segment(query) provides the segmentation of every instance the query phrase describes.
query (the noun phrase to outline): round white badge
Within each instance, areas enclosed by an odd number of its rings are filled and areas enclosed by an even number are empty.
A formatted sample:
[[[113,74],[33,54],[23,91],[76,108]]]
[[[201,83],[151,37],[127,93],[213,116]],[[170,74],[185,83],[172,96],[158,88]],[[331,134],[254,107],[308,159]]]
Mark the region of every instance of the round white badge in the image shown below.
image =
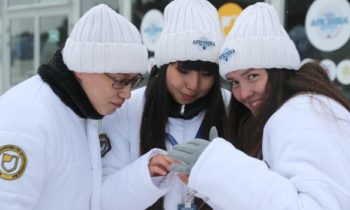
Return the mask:
[[[337,67],[337,78],[340,83],[344,85],[349,85],[350,83],[350,60],[344,60],[340,62]]]
[[[140,30],[142,39],[146,47],[149,51],[154,52],[156,44],[159,38],[162,31],[163,25],[163,15],[159,10],[153,9],[147,12],[144,16],[142,21],[141,24]]]
[[[310,58],[306,58],[302,60],[300,66],[301,66],[307,63],[312,62],[316,62],[314,59]]]
[[[350,5],[348,1],[342,0],[336,0],[332,1],[326,0],[315,0],[312,4],[307,12],[305,23],[306,33],[308,38],[314,47],[322,51],[330,52],[338,49],[344,45],[348,41],[350,37]]]
[[[336,77],[337,74],[336,69],[336,65],[332,60],[328,59],[325,59],[320,62],[321,65],[324,69],[328,75],[331,81],[334,81]]]

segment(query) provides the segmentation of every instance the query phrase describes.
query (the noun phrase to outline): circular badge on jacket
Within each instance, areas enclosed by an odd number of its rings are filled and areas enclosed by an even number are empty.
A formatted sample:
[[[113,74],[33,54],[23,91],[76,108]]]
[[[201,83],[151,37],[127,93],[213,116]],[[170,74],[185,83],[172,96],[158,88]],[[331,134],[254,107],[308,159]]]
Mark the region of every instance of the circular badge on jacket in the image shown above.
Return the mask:
[[[27,163],[27,159],[26,155],[23,150],[19,147],[14,145],[7,145],[0,147],[0,178],[7,180],[13,180],[17,179],[22,176],[25,170]]]

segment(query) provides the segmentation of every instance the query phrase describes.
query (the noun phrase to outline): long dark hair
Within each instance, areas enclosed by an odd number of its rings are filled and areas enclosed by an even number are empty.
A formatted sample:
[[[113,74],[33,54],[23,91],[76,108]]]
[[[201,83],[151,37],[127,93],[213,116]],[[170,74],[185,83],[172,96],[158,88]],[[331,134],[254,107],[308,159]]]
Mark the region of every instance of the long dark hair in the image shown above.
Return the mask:
[[[231,98],[229,111],[228,122],[229,126],[228,131],[228,138],[232,144],[247,154],[254,157],[261,158],[261,152],[263,129],[266,123],[273,113],[277,111],[287,100],[300,93],[310,93],[323,95],[333,99],[343,105],[346,109],[350,110],[350,103],[348,99],[343,96],[330,80],[323,68],[318,63],[305,63],[298,71],[283,69],[267,69],[268,77],[267,89],[268,93],[264,103],[257,114],[254,117],[251,112],[242,104],[233,97]]]
[[[166,149],[165,145],[166,127],[169,114],[169,105],[171,96],[168,91],[166,85],[166,79],[167,65],[163,65],[161,68],[153,67],[146,90],[146,100],[142,116],[140,135],[140,151],[141,155],[146,153],[153,148],[157,148]],[[175,63],[183,68],[181,69],[206,71],[210,72],[214,77],[214,84],[208,94],[208,99],[205,115],[201,125],[201,132],[199,135],[200,138],[208,139],[209,135],[209,131],[212,126],[216,126],[219,136],[224,136],[224,127],[226,120],[226,110],[221,91],[220,78],[217,63],[199,61],[184,61]],[[163,202],[161,197],[153,206],[147,209],[163,209]]]

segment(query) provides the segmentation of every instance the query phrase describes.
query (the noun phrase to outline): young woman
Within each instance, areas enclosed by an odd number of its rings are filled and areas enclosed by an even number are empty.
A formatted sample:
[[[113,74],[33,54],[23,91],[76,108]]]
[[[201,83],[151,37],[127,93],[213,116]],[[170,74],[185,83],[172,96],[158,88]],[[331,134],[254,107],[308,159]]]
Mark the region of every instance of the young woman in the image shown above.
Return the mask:
[[[230,105],[229,122],[230,138],[234,146],[220,138],[215,138],[210,144],[201,140],[174,147],[168,154],[187,165],[190,170],[180,170],[176,163],[170,168],[191,176],[180,175],[190,188],[207,197],[215,209],[243,209],[247,210],[260,209],[287,209],[342,210],[349,209],[350,203],[350,112],[350,103],[336,88],[331,82],[324,71],[318,64],[308,63],[300,68],[299,56],[294,45],[283,28],[273,7],[265,3],[258,3],[247,8],[241,13],[223,46],[223,50],[220,56],[220,73],[230,82],[233,96]]]
[[[222,36],[216,9],[207,0],[174,0],[166,8],[164,14],[164,27],[155,52],[156,67],[152,70],[147,87],[136,89],[127,103],[118,112],[102,121],[102,130],[111,139],[111,151],[107,153],[103,159],[103,187],[102,204],[105,209],[157,209],[176,210],[185,206],[202,205],[203,201],[188,200],[192,191],[183,184],[174,173],[169,173],[168,167],[175,161],[166,155],[165,150],[169,149],[174,145],[183,143],[195,137],[208,138],[209,129],[213,126],[217,127],[220,135],[224,135],[224,127],[226,116],[226,111],[222,93],[229,99],[230,93],[221,89],[218,62],[219,51],[222,43]]]

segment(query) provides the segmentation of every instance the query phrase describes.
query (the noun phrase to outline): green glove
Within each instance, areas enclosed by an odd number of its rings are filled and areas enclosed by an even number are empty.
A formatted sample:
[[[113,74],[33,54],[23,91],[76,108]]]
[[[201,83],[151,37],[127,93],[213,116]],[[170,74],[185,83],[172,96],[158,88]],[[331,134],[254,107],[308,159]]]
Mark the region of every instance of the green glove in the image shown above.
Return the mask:
[[[209,145],[210,141],[218,136],[217,133],[217,129],[213,126],[210,131],[209,137],[209,141],[202,139],[197,138],[192,140],[187,143],[178,145],[175,145],[168,153],[169,156],[181,162],[181,163],[172,164],[169,170],[187,174],[189,175],[191,171],[192,168],[205,148]]]

